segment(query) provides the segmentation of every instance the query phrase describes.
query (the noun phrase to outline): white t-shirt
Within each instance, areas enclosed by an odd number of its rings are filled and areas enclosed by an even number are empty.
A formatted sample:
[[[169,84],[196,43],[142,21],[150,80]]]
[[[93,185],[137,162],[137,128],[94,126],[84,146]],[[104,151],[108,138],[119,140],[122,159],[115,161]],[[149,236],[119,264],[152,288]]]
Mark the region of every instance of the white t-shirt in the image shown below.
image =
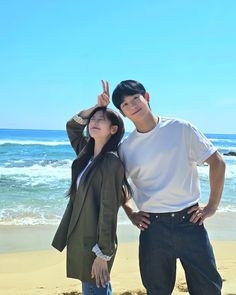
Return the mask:
[[[77,189],[78,189],[80,182],[80,181],[82,177],[82,176],[92,162],[92,160],[89,160],[88,164],[86,166],[80,174],[77,179]]]
[[[136,129],[120,144],[119,151],[120,156],[125,165],[127,177],[131,177],[134,194],[134,200],[139,210],[156,213],[171,212],[179,211],[192,205],[199,201],[200,195],[200,186],[197,168],[197,164],[202,163],[214,153],[216,149],[204,135],[187,121],[164,117],[159,119],[159,122],[156,127],[149,132],[145,133],[139,133]]]

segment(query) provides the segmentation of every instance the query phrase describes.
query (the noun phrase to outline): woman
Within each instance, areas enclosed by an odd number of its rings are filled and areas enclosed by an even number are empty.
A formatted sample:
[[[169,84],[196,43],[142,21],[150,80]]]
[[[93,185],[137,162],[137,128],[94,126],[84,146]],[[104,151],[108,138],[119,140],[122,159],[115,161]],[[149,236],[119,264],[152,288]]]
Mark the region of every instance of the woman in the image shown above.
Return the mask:
[[[117,246],[116,230],[117,224],[117,215],[119,207],[124,201],[125,195],[124,190],[132,193],[129,185],[126,179],[123,165],[117,154],[117,148],[124,134],[124,125],[122,120],[119,115],[106,107],[109,102],[109,86],[102,81],[103,89],[103,93],[98,96],[98,104],[87,110],[82,111],[71,119],[67,124],[67,131],[71,144],[77,155],[72,165],[72,176],[71,185],[69,191],[69,202],[53,241],[52,245],[61,252],[67,245],[67,277],[80,279],[82,283],[83,294],[112,294],[109,274],[114,260]],[[83,131],[87,125],[88,136],[84,136]]]

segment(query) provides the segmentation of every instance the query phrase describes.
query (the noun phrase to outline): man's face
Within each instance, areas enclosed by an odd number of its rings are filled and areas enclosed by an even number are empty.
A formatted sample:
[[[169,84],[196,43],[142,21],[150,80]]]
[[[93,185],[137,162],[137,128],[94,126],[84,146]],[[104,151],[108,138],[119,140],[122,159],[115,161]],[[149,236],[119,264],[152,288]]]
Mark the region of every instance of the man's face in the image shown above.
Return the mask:
[[[134,122],[140,121],[147,113],[148,112],[150,112],[150,108],[149,108],[147,99],[143,96],[140,94],[133,94],[135,95],[127,96],[126,96],[120,106],[120,109],[124,116],[125,116]]]

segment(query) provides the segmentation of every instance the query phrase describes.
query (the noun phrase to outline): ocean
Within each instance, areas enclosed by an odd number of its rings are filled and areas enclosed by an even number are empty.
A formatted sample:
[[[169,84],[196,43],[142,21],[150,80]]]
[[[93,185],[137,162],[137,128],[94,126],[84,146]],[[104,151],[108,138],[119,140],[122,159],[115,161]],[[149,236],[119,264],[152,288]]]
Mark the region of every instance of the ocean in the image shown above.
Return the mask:
[[[60,220],[68,201],[65,196],[70,183],[70,168],[75,155],[70,145],[65,131],[43,130],[24,130],[0,129],[0,225],[15,225],[19,226],[28,225],[56,225]],[[219,210],[219,212],[236,212],[236,157],[232,156],[224,156],[227,167],[226,172],[225,186]],[[232,135],[226,134],[205,134],[218,149],[221,154],[226,153],[231,151],[236,152],[236,134]],[[199,171],[202,192],[201,203],[207,202],[209,193],[208,174],[208,166],[199,166]],[[130,223],[122,210],[120,209],[118,223],[123,224]]]

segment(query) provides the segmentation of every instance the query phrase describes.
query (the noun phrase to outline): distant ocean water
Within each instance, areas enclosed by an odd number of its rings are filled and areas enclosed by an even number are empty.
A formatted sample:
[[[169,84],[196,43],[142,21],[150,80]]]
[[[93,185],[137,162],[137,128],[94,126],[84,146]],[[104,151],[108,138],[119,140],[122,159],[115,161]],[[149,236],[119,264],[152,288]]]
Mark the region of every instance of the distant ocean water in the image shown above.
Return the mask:
[[[64,211],[67,201],[65,195],[70,183],[70,168],[75,155],[70,145],[65,131],[33,130],[20,130],[0,129],[0,225],[20,225],[58,224]],[[226,174],[225,186],[220,208],[221,212],[229,211],[236,212],[236,157],[230,156],[224,156],[227,165]],[[231,151],[236,152],[236,134],[232,135],[224,134],[207,134],[206,136],[209,138],[222,154]],[[199,172],[201,183],[202,196],[201,200],[203,203],[207,201],[209,193],[208,174],[208,167],[204,166],[199,166]],[[127,223],[127,219],[123,211],[119,211],[119,223]]]

